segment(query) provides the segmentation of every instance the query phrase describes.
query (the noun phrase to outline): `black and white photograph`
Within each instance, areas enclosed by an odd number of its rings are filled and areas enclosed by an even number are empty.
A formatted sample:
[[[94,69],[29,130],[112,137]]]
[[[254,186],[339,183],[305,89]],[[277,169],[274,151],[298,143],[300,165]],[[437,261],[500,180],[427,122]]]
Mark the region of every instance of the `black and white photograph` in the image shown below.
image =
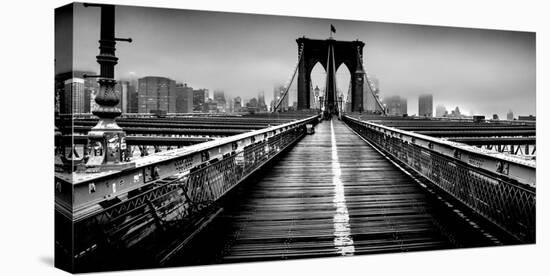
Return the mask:
[[[535,32],[444,27],[419,25],[85,3],[74,3],[55,9],[55,265],[72,273],[233,263],[529,244],[536,243],[536,93]]]

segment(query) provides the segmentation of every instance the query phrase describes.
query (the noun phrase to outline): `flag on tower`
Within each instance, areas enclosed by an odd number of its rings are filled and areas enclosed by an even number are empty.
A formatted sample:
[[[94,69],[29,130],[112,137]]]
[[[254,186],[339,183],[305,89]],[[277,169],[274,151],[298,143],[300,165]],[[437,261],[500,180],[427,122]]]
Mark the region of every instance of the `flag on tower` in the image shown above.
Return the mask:
[[[331,30],[331,33],[336,33],[336,31],[335,27],[331,24],[330,26]]]

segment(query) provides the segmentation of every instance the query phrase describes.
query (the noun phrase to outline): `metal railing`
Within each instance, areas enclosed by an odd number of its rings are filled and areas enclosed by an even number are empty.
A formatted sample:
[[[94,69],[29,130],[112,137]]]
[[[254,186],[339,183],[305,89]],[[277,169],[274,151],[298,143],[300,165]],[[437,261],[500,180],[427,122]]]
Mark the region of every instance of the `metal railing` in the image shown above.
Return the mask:
[[[209,207],[239,183],[306,134],[306,123],[316,123],[318,115],[304,119],[274,127],[226,138],[221,141],[213,141],[194,146],[199,150],[187,150],[188,154],[181,155],[169,161],[168,167],[187,166],[187,170],[169,172],[152,164],[150,177],[157,180],[127,194],[126,199],[110,206],[100,207],[101,203],[85,208],[92,211],[87,214],[73,216],[75,235],[82,239],[75,239],[73,258],[78,262],[99,248],[129,248],[154,232],[161,233],[188,226],[189,219]],[[117,182],[117,175],[112,175],[107,182]],[[195,162],[193,156],[199,154],[199,162]],[[213,152],[219,152],[223,155],[214,155]]]
[[[536,170],[535,163],[496,153],[490,153],[477,148],[393,128],[345,116],[344,120],[355,132],[375,146],[398,160],[471,209],[520,241],[530,243],[535,241],[536,227],[535,223],[536,217],[535,207],[536,191]]]

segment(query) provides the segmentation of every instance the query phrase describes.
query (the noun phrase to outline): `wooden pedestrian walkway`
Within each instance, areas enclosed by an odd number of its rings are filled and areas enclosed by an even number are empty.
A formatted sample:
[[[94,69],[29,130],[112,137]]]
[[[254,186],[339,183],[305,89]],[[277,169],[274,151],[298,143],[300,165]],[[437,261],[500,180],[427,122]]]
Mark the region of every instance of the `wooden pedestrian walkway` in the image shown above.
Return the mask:
[[[316,134],[306,136],[253,183],[238,189],[234,203],[224,207],[223,211],[177,260],[178,264],[199,264],[262,260],[266,260],[408,251],[451,248],[452,244],[438,222],[433,205],[420,185],[403,172],[399,170],[340,121],[324,121],[316,126]]]

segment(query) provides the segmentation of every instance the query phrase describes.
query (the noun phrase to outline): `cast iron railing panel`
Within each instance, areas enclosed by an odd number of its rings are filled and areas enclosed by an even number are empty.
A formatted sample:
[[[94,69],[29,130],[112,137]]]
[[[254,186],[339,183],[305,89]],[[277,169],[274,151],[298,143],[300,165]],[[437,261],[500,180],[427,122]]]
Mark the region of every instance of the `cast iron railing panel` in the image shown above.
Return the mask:
[[[211,152],[217,152],[228,147],[223,144],[214,146],[210,149],[201,151],[202,162],[186,171],[167,176],[160,177],[157,169],[153,167],[151,178],[156,179],[150,185],[142,187],[128,194],[126,198],[117,203],[107,201],[95,207],[86,215],[81,215],[74,218],[75,228],[75,260],[87,256],[89,252],[102,248],[110,248],[115,249],[132,247],[152,234],[188,227],[188,222],[192,219],[201,216],[201,211],[211,206],[219,199],[249,175],[261,167],[285,149],[297,141],[306,134],[305,124],[317,121],[317,116],[307,120],[302,120],[294,124],[290,124],[269,132],[254,133],[229,143],[229,151],[221,156],[212,156]],[[246,139],[247,145],[241,148],[238,144]],[[215,150],[217,146],[221,150]]]
[[[344,121],[358,134],[380,149],[391,155],[470,208],[477,213],[501,228],[519,240],[526,242],[535,242],[535,208],[536,194],[535,181],[535,165],[521,160],[516,162],[512,159],[486,154],[482,151],[478,152],[472,149],[434,138],[358,120],[354,118],[345,116]]]

